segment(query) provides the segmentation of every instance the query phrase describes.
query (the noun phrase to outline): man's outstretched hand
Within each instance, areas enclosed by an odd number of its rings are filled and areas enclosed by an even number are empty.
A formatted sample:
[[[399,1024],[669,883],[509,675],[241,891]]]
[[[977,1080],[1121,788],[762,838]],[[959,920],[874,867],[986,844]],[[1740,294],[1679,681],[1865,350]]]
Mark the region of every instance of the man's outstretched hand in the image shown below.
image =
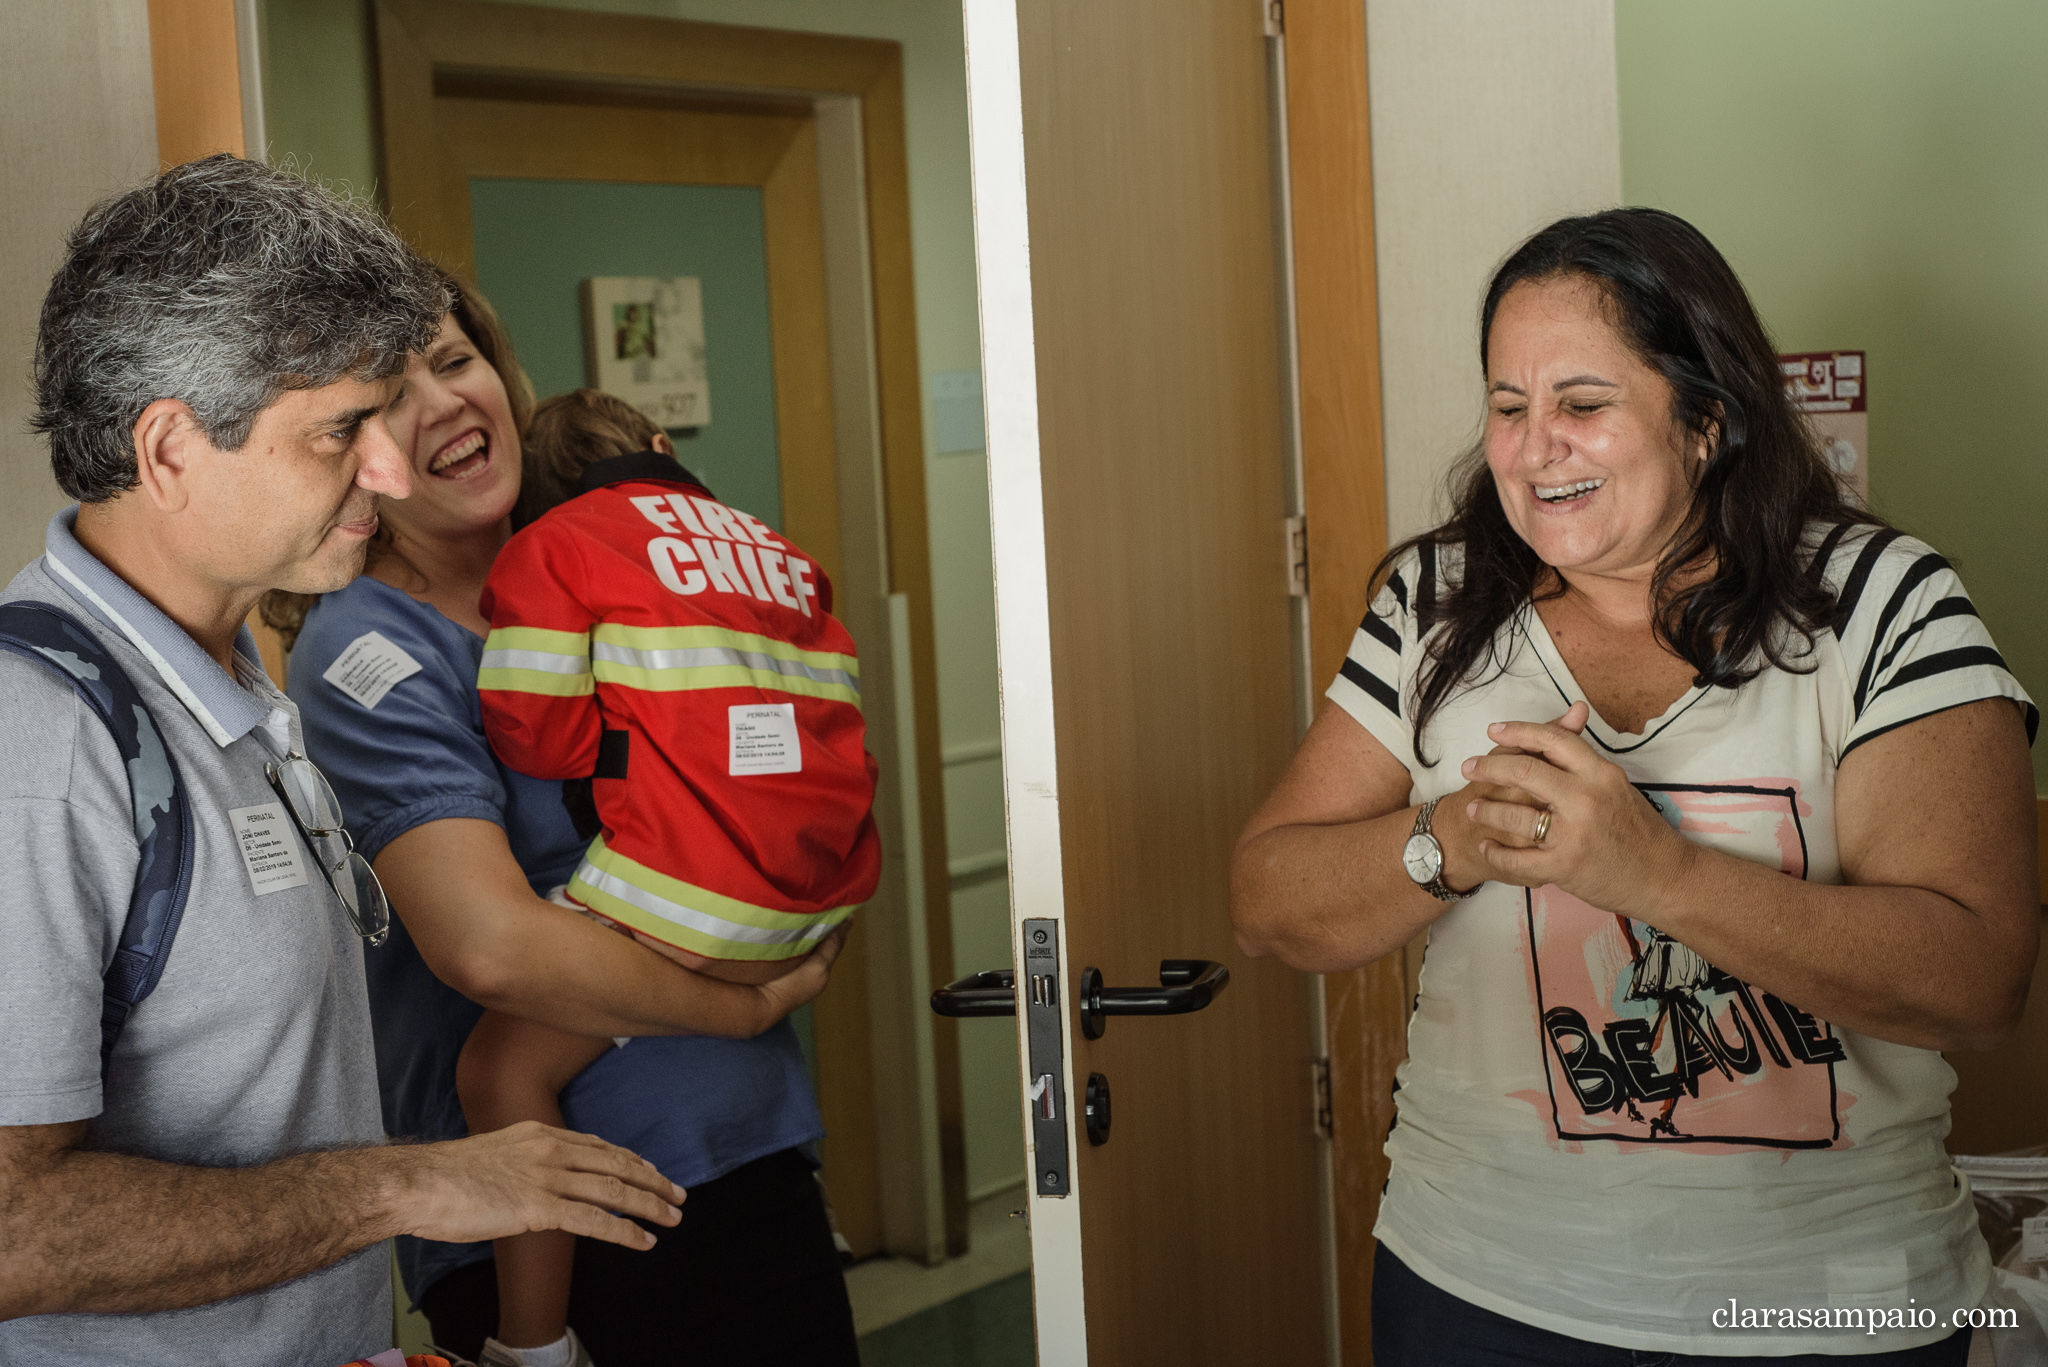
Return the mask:
[[[643,1250],[654,1246],[654,1236],[622,1215],[664,1226],[676,1225],[685,1192],[638,1155],[595,1137],[525,1121],[485,1135],[391,1151],[399,1166],[391,1197],[400,1232],[443,1242],[478,1242],[535,1231],[560,1230]]]

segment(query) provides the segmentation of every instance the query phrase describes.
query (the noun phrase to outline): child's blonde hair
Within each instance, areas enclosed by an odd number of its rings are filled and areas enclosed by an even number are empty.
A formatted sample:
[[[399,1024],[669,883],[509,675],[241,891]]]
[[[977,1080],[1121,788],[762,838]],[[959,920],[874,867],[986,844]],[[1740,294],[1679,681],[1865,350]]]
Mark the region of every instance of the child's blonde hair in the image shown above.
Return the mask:
[[[664,429],[626,401],[598,390],[582,388],[548,398],[535,406],[523,440],[522,490],[513,514],[514,527],[524,527],[554,507],[576,495],[583,469],[600,461],[654,448]]]

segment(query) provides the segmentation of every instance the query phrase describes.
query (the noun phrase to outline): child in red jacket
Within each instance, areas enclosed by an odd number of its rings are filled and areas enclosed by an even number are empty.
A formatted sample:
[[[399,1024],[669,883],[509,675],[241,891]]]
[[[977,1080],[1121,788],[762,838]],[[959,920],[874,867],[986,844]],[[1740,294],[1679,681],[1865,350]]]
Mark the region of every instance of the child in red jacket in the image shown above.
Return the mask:
[[[500,760],[523,774],[566,780],[571,807],[585,779],[595,832],[574,877],[555,897],[693,969],[731,981],[762,984],[788,972],[875,890],[881,855],[871,811],[877,766],[865,750],[854,642],[831,613],[831,585],[813,559],[753,517],[721,504],[676,461],[666,434],[626,402],[583,389],[540,404],[530,426],[521,513],[533,520],[498,553],[480,604],[491,625],[478,678],[485,731]],[[529,1118],[559,1125],[558,1091],[612,1045],[487,1010],[458,1061],[458,1090],[471,1130],[482,1132]],[[501,1323],[482,1360],[517,1365],[516,1346],[562,1344],[587,1362],[566,1323],[573,1239],[549,1232],[497,1241]]]

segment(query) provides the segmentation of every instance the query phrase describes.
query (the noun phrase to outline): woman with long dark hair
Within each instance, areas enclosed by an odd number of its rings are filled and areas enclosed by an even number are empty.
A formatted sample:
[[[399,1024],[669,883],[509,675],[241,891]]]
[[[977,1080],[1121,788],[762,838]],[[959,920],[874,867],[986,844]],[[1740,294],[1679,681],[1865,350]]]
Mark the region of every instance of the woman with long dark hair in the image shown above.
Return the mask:
[[[1873,1363],[1962,1364],[1970,1335],[1950,1317],[1984,1297],[1990,1268],[1968,1195],[1942,1150],[1954,1077],[1939,1051],[1992,1045],[2018,1020],[2036,953],[2038,897],[2029,745],[2038,720],[1945,559],[1846,499],[1785,394],[1770,341],[1732,270],[1702,234],[1671,214],[1631,208],[1553,223],[1516,250],[1494,276],[1481,313],[1485,435],[1454,475],[1452,517],[1393,550],[1376,571],[1377,597],[1293,765],[1242,836],[1233,867],[1234,920],[1242,947],[1311,971],[1347,971],[1430,934],[1399,1092],[1373,1279],[1375,1361],[1394,1364],[1702,1362],[1863,1355]]]

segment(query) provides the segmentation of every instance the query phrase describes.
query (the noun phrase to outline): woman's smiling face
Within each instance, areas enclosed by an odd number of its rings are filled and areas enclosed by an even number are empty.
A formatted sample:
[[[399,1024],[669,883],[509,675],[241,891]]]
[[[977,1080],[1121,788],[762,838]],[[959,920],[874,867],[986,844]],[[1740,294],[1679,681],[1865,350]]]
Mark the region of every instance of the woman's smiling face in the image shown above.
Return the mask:
[[[1509,522],[1545,563],[1563,572],[1634,577],[1650,572],[1685,522],[1707,443],[1675,429],[1670,384],[1636,355],[1610,321],[1599,288],[1580,277],[1518,283],[1499,301],[1488,340],[1485,454]]]
[[[413,494],[401,502],[385,502],[381,513],[401,535],[424,539],[463,535],[498,523],[508,516],[520,489],[521,452],[504,383],[450,314],[431,345],[408,362],[403,396],[390,412],[389,424],[394,438],[409,457]]]

